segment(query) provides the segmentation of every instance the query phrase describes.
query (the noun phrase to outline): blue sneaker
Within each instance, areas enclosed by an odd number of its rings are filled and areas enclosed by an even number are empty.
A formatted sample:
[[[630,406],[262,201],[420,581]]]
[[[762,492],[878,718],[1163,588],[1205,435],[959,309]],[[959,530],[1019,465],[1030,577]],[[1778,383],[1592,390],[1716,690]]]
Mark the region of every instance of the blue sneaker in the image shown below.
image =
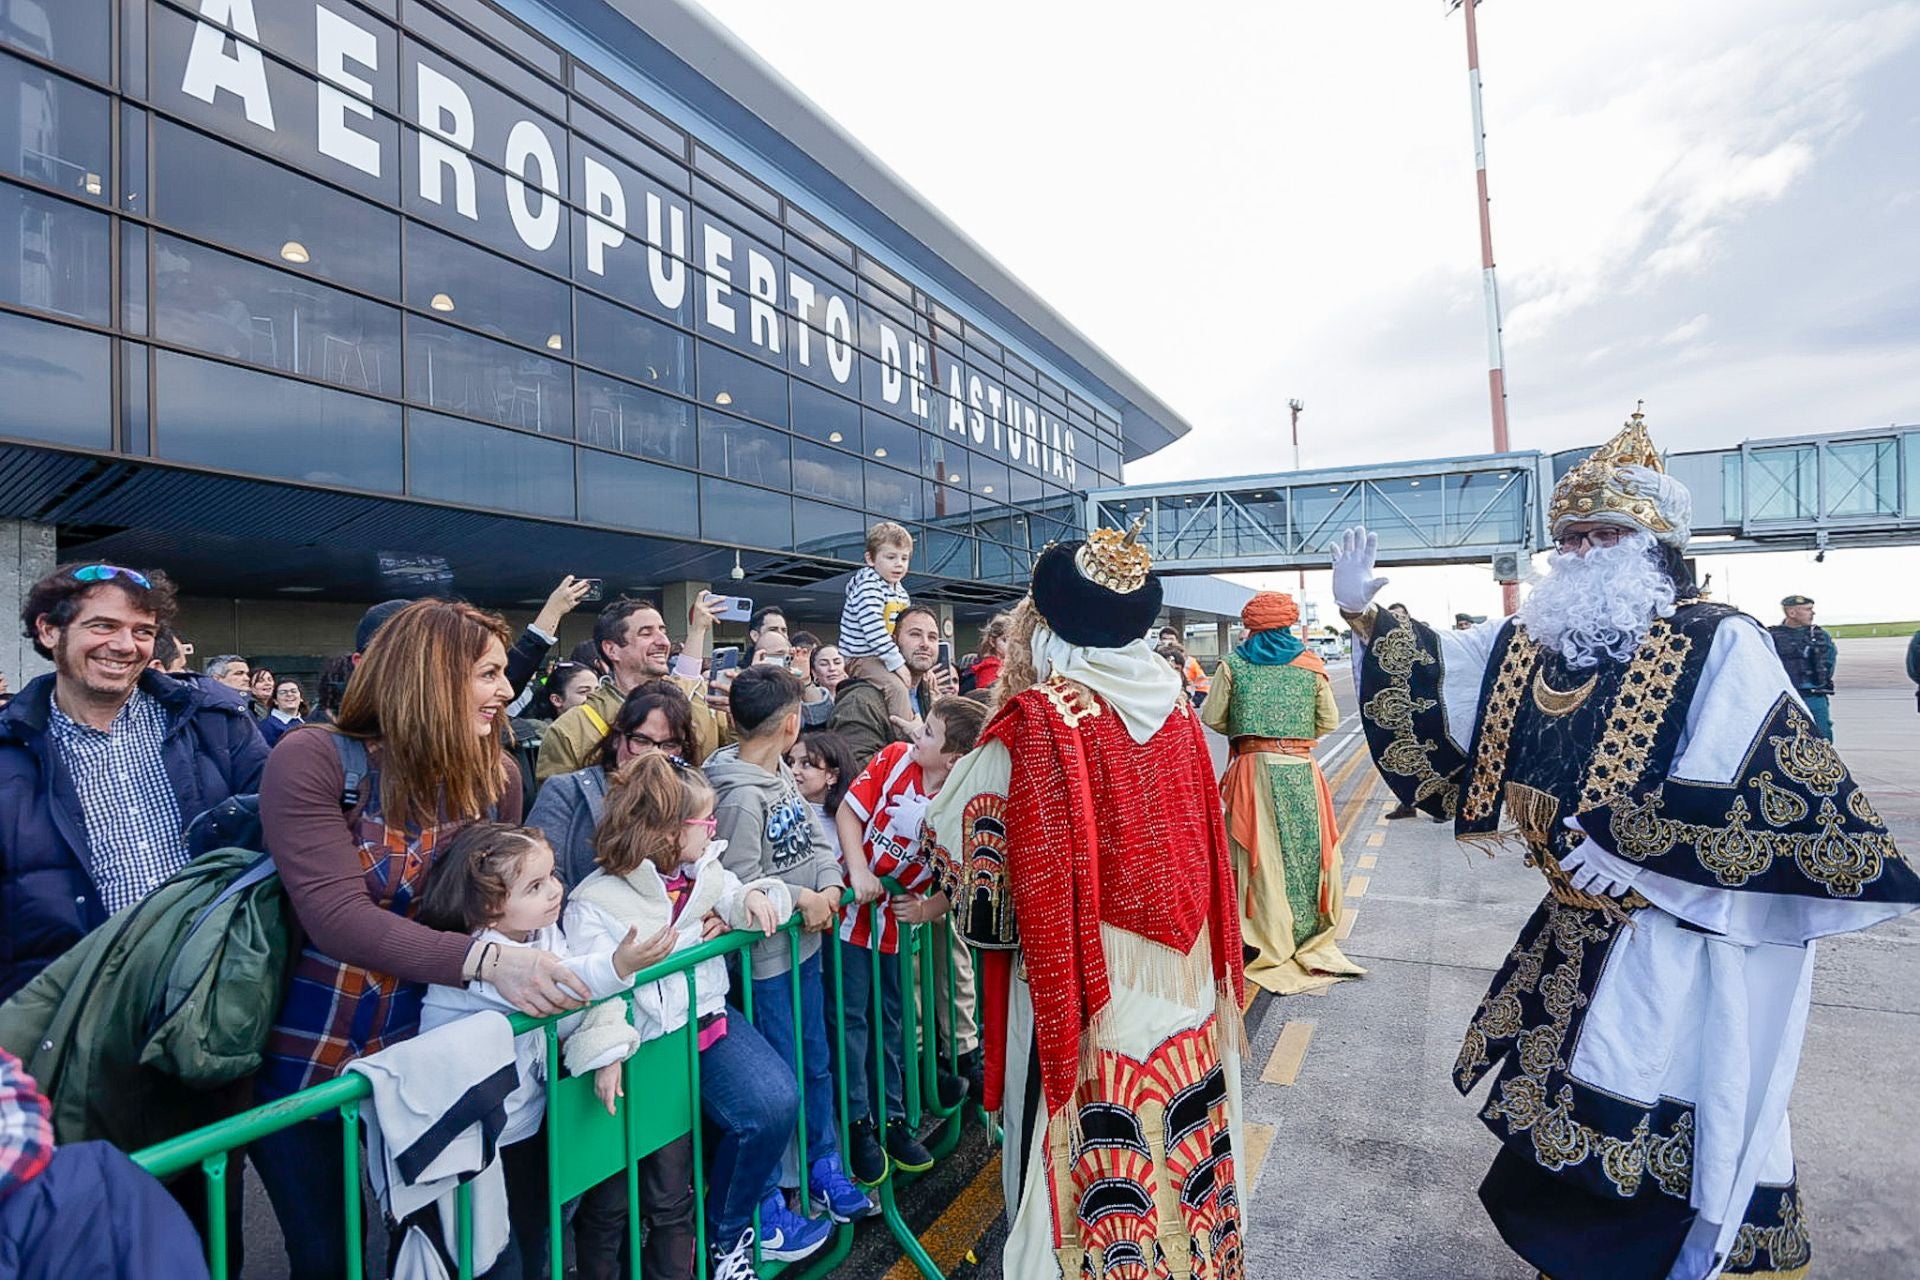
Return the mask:
[[[846,1174],[839,1154],[833,1153],[815,1160],[810,1167],[810,1184],[812,1195],[812,1208],[838,1223],[847,1223],[875,1216],[881,1212],[879,1205],[860,1190]]]
[[[834,1230],[834,1223],[828,1220],[801,1217],[789,1208],[783,1192],[776,1189],[767,1194],[761,1203],[759,1236],[762,1259],[786,1262],[799,1261],[811,1256],[827,1244]]]

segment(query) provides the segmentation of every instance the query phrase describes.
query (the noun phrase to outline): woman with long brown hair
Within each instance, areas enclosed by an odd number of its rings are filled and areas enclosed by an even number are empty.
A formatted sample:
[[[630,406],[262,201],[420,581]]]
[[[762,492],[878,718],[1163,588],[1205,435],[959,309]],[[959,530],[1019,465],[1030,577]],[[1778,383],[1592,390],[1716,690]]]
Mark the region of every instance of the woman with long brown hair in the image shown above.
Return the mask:
[[[427,984],[457,985],[482,977],[527,1014],[544,1015],[580,1005],[582,993],[561,960],[544,950],[484,947],[464,932],[435,930],[415,920],[420,894],[444,842],[462,822],[485,818],[518,823],[522,813],[521,779],[505,755],[512,690],[505,671],[510,632],[500,617],[454,601],[419,601],[398,612],[379,630],[348,685],[336,723],[328,731],[293,734],[270,756],[259,799],[266,841],[305,936],[279,1018],[268,1040],[256,1091],[263,1100],[282,1097],[336,1076],[346,1063],[415,1034]],[[338,1119],[307,1121],[254,1144],[254,1158],[283,1228],[294,1280],[343,1273],[344,1159]]]

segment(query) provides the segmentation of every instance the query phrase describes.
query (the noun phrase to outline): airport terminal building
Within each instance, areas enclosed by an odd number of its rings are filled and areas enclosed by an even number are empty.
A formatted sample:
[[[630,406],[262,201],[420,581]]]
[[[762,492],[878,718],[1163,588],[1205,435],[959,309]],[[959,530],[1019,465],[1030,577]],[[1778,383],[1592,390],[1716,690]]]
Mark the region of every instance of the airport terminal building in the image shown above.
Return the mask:
[[[1083,495],[1186,432],[1188,426],[707,17],[679,0],[0,0],[0,374],[0,578],[17,589],[60,558],[168,568],[190,601],[182,629],[209,651],[327,652],[369,600],[443,592],[523,613],[565,572],[605,578],[609,595],[744,575],[739,592],[829,622],[870,522],[898,520],[918,539],[911,590],[970,621],[1018,596],[1034,551],[1078,527]]]

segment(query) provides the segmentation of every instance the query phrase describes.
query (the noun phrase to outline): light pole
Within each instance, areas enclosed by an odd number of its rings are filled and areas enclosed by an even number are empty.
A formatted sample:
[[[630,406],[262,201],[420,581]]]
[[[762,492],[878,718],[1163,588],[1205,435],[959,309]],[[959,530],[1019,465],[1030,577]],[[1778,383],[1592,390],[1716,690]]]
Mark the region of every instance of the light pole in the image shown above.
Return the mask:
[[[1509,450],[1501,313],[1492,244],[1489,195],[1476,16],[1479,0],[1448,0],[1448,12],[1458,7],[1464,11],[1468,61],[1480,239],[1489,355],[1489,390],[1494,451],[1503,453]],[[1510,616],[1518,606],[1518,584],[1506,581],[1502,585],[1504,611]]]
[[[1304,409],[1304,401],[1298,398],[1292,398],[1287,402],[1290,411],[1293,453],[1293,469],[1296,474],[1300,471],[1300,443],[1298,425],[1300,416]],[[1308,624],[1305,617],[1304,599],[1305,589],[1304,567],[1300,567],[1298,575],[1299,598],[1302,612],[1301,630],[1303,641],[1308,635]]]

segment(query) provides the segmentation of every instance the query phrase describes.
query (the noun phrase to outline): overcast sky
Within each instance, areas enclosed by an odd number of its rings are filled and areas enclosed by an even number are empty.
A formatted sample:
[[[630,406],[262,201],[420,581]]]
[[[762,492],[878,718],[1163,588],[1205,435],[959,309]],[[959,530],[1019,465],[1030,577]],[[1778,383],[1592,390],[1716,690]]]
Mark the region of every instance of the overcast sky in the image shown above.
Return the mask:
[[[1289,4],[989,1],[904,5],[895,0],[704,0],[706,7],[952,220],[1195,425],[1188,439],[1128,469],[1130,482],[1243,473],[1286,466],[1286,399],[1299,396],[1307,467],[1478,452],[1491,447],[1463,24],[1437,0]],[[1668,450],[1920,420],[1920,1],[1624,0],[1598,7],[1490,0],[1479,11],[1495,245],[1504,304],[1512,444],[1549,451],[1604,439],[1642,397],[1658,444]],[[1733,602],[1768,616],[1784,589],[1816,595],[1826,620],[1920,618],[1920,548],[1714,559]],[[1482,570],[1399,571],[1398,589],[1415,609],[1487,611],[1499,598]]]

